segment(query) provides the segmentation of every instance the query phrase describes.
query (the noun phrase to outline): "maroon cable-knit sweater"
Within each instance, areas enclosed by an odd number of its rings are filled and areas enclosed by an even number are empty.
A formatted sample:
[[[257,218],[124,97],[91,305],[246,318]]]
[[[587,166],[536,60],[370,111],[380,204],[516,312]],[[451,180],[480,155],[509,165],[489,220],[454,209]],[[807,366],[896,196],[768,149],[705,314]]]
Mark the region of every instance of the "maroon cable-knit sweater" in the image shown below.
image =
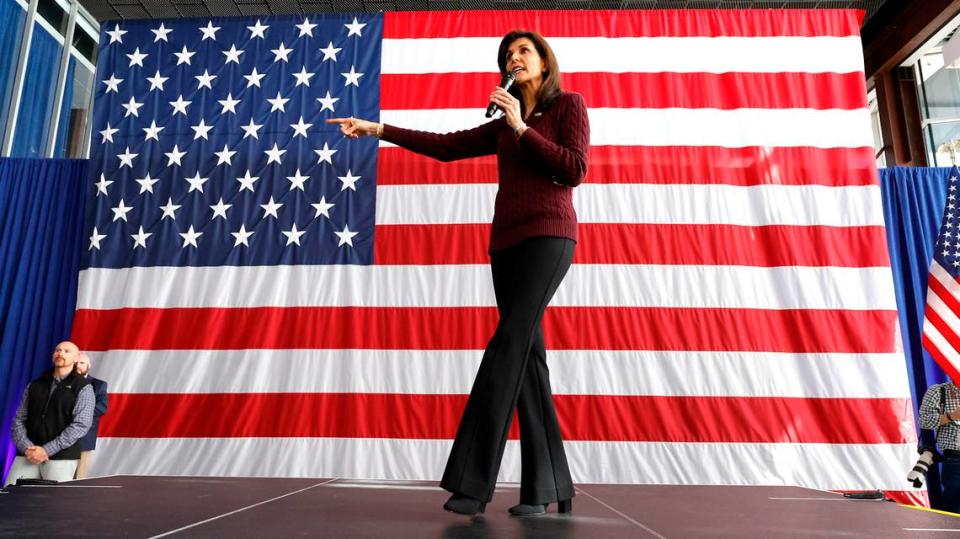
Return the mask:
[[[445,161],[495,154],[498,159],[499,190],[496,197],[489,249],[490,253],[515,245],[528,238],[538,236],[562,237],[577,241],[577,218],[572,202],[572,188],[580,184],[586,174],[589,148],[589,122],[583,97],[576,93],[563,93],[546,109],[535,108],[525,121],[528,127],[519,140],[502,117],[472,129],[445,134],[437,134],[384,125],[382,139],[412,151]]]

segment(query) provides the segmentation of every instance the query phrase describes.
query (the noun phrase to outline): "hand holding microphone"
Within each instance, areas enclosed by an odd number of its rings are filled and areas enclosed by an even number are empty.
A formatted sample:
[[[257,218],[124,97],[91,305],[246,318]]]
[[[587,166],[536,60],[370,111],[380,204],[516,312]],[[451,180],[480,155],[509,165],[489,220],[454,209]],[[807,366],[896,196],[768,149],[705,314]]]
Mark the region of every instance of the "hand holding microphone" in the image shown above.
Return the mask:
[[[500,85],[491,93],[490,102],[486,110],[486,117],[490,118],[499,110],[503,111],[508,125],[515,130],[524,125],[521,117],[519,100],[508,92],[516,80],[516,71],[510,71],[503,75]],[[341,133],[347,138],[356,139],[362,136],[382,136],[383,124],[350,117],[348,118],[327,118],[326,123],[339,125]]]
[[[511,129],[519,136],[526,127],[521,114],[520,103],[518,99],[507,91],[512,85],[515,80],[515,72],[510,72],[505,74],[501,82],[501,86],[495,89],[490,96],[490,103],[487,109],[487,117],[490,117],[494,111],[499,110],[503,111],[506,122]]]
[[[499,87],[506,91],[510,89],[516,80],[516,75],[515,71],[509,71],[502,76]],[[485,115],[487,118],[491,118],[495,114],[497,110],[501,108],[493,99],[491,95],[491,101],[487,107]]]

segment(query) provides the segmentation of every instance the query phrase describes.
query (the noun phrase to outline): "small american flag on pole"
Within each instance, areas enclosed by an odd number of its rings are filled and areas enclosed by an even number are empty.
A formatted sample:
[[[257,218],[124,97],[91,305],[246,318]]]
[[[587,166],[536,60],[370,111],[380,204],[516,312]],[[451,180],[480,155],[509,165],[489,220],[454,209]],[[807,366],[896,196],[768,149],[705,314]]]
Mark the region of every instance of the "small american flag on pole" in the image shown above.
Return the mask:
[[[960,281],[960,191],[960,170],[954,167],[949,179],[946,202],[928,279],[928,288],[923,330],[923,344],[925,348],[949,377],[955,381],[960,381]]]

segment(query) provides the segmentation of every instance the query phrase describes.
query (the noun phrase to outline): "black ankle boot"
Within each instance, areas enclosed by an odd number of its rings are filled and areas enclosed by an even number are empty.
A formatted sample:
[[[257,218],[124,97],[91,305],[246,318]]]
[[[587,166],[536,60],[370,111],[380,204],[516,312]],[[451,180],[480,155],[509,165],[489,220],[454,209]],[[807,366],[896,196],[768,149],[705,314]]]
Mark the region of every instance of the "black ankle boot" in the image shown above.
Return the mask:
[[[524,504],[522,503],[509,508],[509,513],[514,516],[538,516],[546,513],[547,504]]]
[[[525,504],[521,503],[509,509],[510,514],[516,516],[537,516],[545,514],[549,504]],[[558,501],[558,513],[568,513],[572,512],[572,499]]]
[[[454,494],[448,500],[443,507],[447,511],[465,515],[475,515],[479,513],[484,514],[486,503],[481,501],[464,495]]]

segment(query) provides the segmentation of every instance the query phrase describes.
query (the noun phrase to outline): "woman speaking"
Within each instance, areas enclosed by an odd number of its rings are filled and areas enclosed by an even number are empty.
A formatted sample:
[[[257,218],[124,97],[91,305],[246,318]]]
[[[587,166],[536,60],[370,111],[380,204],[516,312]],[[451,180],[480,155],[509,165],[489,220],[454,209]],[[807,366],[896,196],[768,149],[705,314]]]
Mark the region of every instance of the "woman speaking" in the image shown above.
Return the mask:
[[[501,40],[497,59],[501,74],[514,73],[516,83],[508,90],[496,87],[489,99],[503,111],[502,117],[472,129],[445,134],[428,133],[352,118],[331,119],[346,137],[375,136],[415,152],[445,161],[497,154],[499,183],[489,247],[494,288],[499,315],[498,325],[486,348],[461,420],[440,486],[453,494],[443,507],[449,511],[469,515],[482,513],[492,497],[514,409],[519,413],[522,473],[519,504],[509,509],[514,516],[544,515],[549,503],[558,502],[559,512],[571,512],[574,490],[552,397],[541,322],[546,308],[570,266],[577,237],[577,218],[572,202],[572,188],[581,183],[587,170],[589,143],[589,122],[582,95],[562,92],[557,60],[548,43],[537,32],[511,31]]]

